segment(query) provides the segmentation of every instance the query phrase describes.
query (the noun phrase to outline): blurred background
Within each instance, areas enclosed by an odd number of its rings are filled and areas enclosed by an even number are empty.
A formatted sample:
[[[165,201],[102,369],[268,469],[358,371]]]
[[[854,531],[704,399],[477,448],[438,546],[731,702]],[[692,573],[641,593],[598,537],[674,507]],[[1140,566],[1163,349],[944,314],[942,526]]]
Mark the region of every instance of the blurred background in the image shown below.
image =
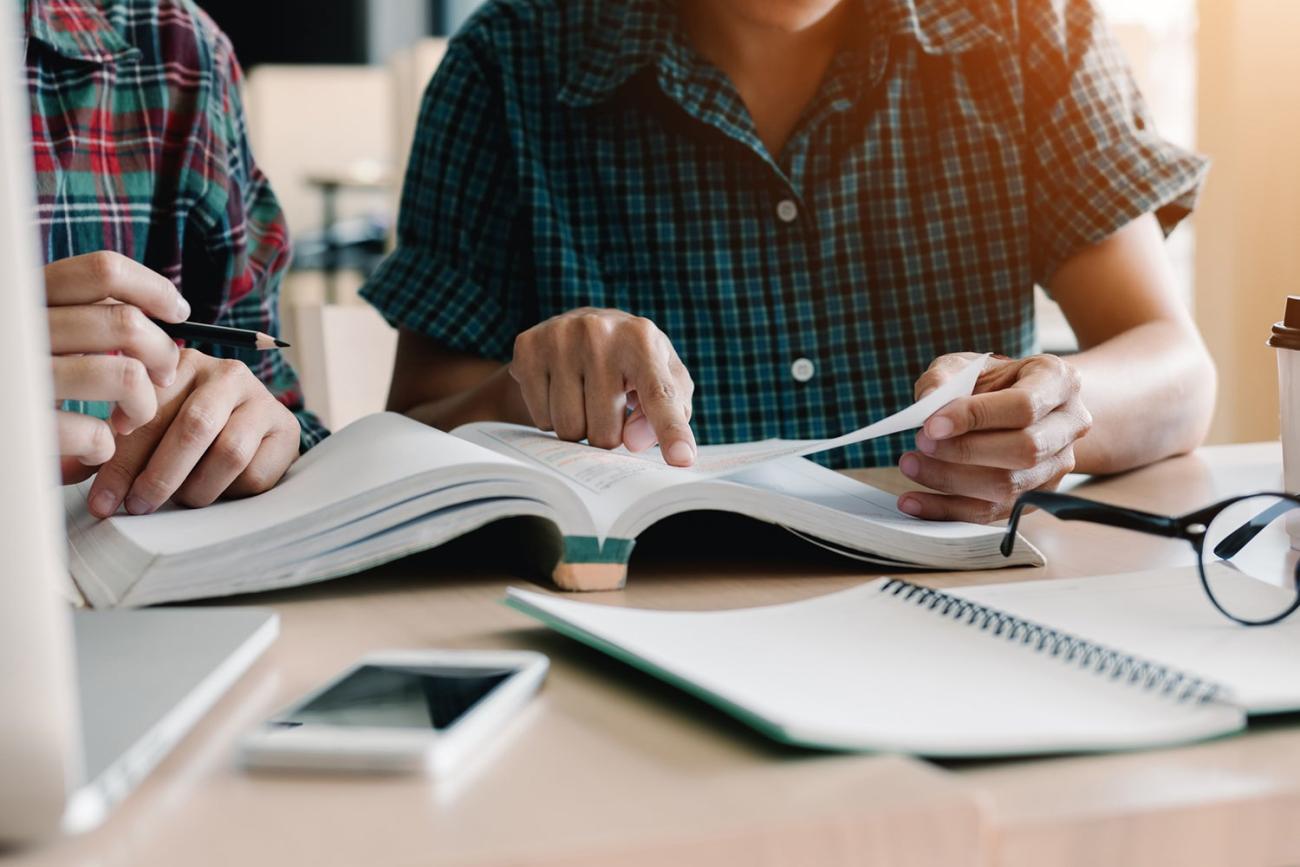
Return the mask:
[[[402,174],[423,89],[442,58],[447,41],[481,0],[332,0],[325,15],[318,0],[278,0],[270,4],[250,4],[245,0],[198,0],[229,34],[247,71],[246,100],[255,154],[281,198],[296,244],[296,262],[284,293],[284,322],[310,403],[334,429],[384,406],[396,335],[355,293],[391,243]],[[1220,367],[1220,396],[1212,442],[1236,442],[1277,438],[1276,360],[1265,342],[1289,292],[1300,293],[1300,91],[1300,54],[1293,43],[1300,32],[1300,2],[1283,0],[1101,0],[1166,138],[1212,156],[1214,165],[1200,210],[1170,241],[1181,289]],[[1040,340],[1043,351],[1069,352],[1074,338],[1056,308],[1040,292]]]

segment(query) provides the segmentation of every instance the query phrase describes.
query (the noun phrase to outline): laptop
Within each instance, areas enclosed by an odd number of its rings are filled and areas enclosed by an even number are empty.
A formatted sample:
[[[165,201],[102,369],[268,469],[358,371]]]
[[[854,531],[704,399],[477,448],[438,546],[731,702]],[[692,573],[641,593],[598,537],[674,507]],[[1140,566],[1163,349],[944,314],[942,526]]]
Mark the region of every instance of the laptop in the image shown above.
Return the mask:
[[[92,827],[149,772],[274,640],[278,626],[275,614],[258,610],[189,608],[73,613],[62,591],[68,582],[54,446],[48,338],[33,225],[33,167],[16,16],[21,4],[0,9],[0,182],[0,261],[3,310],[0,315],[0,519],[4,549],[0,585],[0,849]]]

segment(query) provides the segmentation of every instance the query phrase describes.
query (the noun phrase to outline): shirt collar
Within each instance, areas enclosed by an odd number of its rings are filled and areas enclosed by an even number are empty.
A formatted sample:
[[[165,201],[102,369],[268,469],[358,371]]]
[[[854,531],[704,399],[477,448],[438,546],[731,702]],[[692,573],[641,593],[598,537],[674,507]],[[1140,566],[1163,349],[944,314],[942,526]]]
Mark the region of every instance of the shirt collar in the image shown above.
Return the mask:
[[[602,100],[664,54],[677,27],[674,0],[603,0],[599,17],[558,94],[560,101],[571,106],[592,105]],[[869,6],[868,20],[872,28],[884,28],[887,33],[913,37],[925,53],[938,55],[963,53],[991,41],[1000,41],[1000,36],[970,10],[965,0],[861,0]]]
[[[911,36],[928,55],[952,55],[961,54],[990,43],[1002,41],[1001,36],[976,14],[971,7],[978,5],[965,0],[884,0],[883,21],[893,23],[893,33]]]
[[[25,0],[27,33],[31,41],[41,44],[60,56],[73,60],[97,64],[107,64],[137,56],[138,52],[112,23],[101,4],[91,0]]]
[[[558,95],[559,100],[574,107],[590,105],[600,101],[625,83],[642,69],[665,53],[671,35],[676,27],[676,11],[667,0],[603,0],[598,17]]]

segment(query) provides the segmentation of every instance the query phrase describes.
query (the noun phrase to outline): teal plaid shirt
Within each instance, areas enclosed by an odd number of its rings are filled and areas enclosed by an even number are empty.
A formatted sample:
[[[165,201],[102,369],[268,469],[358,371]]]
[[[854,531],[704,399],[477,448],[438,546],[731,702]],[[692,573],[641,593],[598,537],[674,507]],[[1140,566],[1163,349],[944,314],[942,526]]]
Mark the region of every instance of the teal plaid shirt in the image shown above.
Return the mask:
[[[550,316],[581,306],[613,307],[651,318],[670,337],[697,384],[693,424],[702,443],[837,435],[909,404],[915,380],[938,354],[968,350],[1023,356],[1034,347],[1033,286],[1048,285],[1061,262],[1143,214],[1157,212],[1167,232],[1191,210],[1206,162],[1161,140],[1117,46],[1091,0],[864,0],[863,37],[839,54],[781,155],[768,153],[731,81],[690,48],[670,0],[491,0],[454,40],[426,95],[402,201],[398,247],[363,292],[394,325],[426,335],[447,347],[506,362],[517,333]],[[904,435],[833,452],[835,466],[893,463],[911,441]]]

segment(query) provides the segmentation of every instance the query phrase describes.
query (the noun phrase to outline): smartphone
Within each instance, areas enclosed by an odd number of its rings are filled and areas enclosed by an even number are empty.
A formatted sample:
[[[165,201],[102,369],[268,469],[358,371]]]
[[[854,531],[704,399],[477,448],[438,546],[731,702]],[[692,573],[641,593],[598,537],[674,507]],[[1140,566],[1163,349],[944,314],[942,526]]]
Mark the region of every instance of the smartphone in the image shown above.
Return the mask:
[[[531,651],[391,651],[369,655],[335,679],[258,727],[241,742],[241,763],[251,768],[446,775],[481,750],[521,711],[540,686],[548,668],[548,657]]]

